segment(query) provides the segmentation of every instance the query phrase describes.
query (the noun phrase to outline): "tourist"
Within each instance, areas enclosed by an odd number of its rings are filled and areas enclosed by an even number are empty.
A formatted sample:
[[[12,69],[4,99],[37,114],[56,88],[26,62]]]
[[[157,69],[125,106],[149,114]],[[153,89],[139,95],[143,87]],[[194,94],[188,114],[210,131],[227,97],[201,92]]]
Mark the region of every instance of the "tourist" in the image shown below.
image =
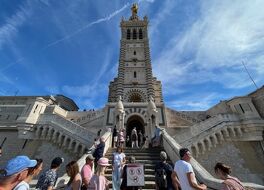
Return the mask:
[[[126,164],[123,169],[122,178],[123,179],[120,187],[121,190],[137,190],[140,188],[137,186],[127,186],[127,164]],[[136,161],[135,157],[133,156],[132,156],[128,159],[128,163],[131,164],[135,163]]]
[[[66,166],[66,172],[67,174],[70,178],[68,182],[66,188],[65,186],[65,190],[80,190],[81,188],[82,183],[82,179],[80,174],[79,171],[79,167],[77,162],[76,161],[73,161],[69,162]]]
[[[141,130],[139,130],[138,135],[138,146],[141,147],[142,147],[143,143],[143,133],[142,135]]]
[[[37,162],[36,160],[31,160],[26,156],[17,156],[8,161],[5,167],[5,168],[0,170],[0,189],[3,190],[9,190],[13,189],[21,182],[26,179],[28,174],[29,168],[36,166]],[[27,183],[28,189],[29,187]]]
[[[121,174],[123,166],[125,163],[125,154],[123,152],[123,148],[119,146],[118,146],[115,153],[113,153],[112,165],[113,171],[112,179],[113,184],[113,188],[114,190],[118,190],[120,189],[121,181]]]
[[[136,127],[134,127],[131,133],[131,139],[132,143],[131,147],[134,148],[136,146],[138,149],[138,137]]]
[[[204,184],[198,184],[196,179],[195,174],[192,167],[190,163],[189,163],[192,157],[190,152],[187,148],[183,148],[179,150],[180,159],[182,160],[178,160],[175,164],[173,175],[172,174],[173,180],[174,180],[178,182],[182,190],[192,190],[194,189],[203,190],[207,189],[207,186]],[[178,176],[178,180],[177,178]]]
[[[156,147],[160,145],[160,131],[161,131],[159,127],[157,126],[155,126],[155,129],[154,136],[151,140],[151,143],[152,147]]]
[[[176,183],[172,183],[172,181],[173,175],[172,177],[173,168],[171,165],[166,162],[167,158],[167,156],[166,152],[162,151],[160,153],[160,159],[161,161],[156,164],[155,169],[155,177],[156,189],[159,190],[174,190],[172,189],[178,190],[178,186],[172,186]]]
[[[104,139],[105,141],[104,137],[101,137],[100,140],[100,142],[97,146],[93,154],[93,156],[95,159],[95,168],[97,165],[97,161],[102,157],[103,157],[105,145]]]
[[[93,174],[93,169],[94,157],[90,154],[88,154],[86,158],[86,162],[84,166],[82,167],[81,174],[82,178],[83,186],[85,186],[87,190],[88,185]]]
[[[121,129],[119,133],[119,146],[121,146],[123,148],[124,147],[125,137],[124,129]]]
[[[113,146],[114,148],[117,147],[118,135],[116,127],[116,125],[113,130]]]
[[[14,189],[15,190],[29,190],[29,183],[33,178],[39,174],[42,169],[43,165],[43,160],[41,159],[36,159],[37,163],[34,167],[32,167],[28,168],[28,173],[26,178],[17,185]]]
[[[95,173],[92,177],[88,186],[87,190],[108,190],[109,188],[109,184],[110,182],[106,179],[105,175],[105,171],[107,166],[110,166],[109,161],[107,158],[103,157],[98,160],[97,165],[98,165]]]
[[[97,136],[99,139],[101,132],[101,128],[99,131],[98,129]]]
[[[130,143],[130,139],[128,135],[126,138],[126,147],[129,147],[130,146],[129,141]]]
[[[57,172],[61,165],[64,161],[64,159],[60,157],[57,157],[53,159],[51,163],[50,169],[47,170],[42,173],[39,178],[37,183],[36,188],[42,190],[49,190],[54,188],[56,184],[57,180],[58,177]]]
[[[144,146],[145,148],[149,148],[150,141],[149,140],[148,136],[145,136],[145,139],[143,136]]]
[[[234,177],[230,176],[231,171],[231,167],[228,166],[222,163],[217,163],[214,168],[216,174],[220,179],[224,180],[222,190],[244,190],[245,188],[242,184],[240,180]]]

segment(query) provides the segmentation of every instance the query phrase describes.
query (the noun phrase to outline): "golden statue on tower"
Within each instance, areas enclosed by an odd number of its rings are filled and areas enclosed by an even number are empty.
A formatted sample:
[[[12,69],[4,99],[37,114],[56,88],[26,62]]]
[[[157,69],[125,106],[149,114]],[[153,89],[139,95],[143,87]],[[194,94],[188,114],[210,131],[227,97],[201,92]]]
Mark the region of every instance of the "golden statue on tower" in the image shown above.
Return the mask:
[[[138,9],[138,7],[137,3],[134,3],[131,8],[132,14],[133,15],[137,15]]]
[[[138,6],[137,3],[134,3],[131,8],[132,16],[131,15],[130,20],[138,20],[138,15],[137,14],[138,10]]]

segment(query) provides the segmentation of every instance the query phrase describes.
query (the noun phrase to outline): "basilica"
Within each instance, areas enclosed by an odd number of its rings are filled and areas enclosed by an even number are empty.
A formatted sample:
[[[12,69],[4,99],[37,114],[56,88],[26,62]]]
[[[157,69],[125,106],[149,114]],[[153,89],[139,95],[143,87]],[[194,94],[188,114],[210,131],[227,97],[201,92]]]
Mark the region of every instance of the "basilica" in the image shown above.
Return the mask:
[[[220,161],[232,166],[234,174],[257,189],[264,188],[264,106],[264,86],[248,94],[239,94],[231,99],[224,100],[204,111],[182,111],[168,108],[163,100],[162,89],[162,83],[153,75],[152,70],[148,32],[149,21],[147,16],[140,18],[138,14],[138,8],[135,4],[131,9],[131,15],[128,19],[122,18],[120,22],[121,33],[119,63],[116,77],[109,84],[108,101],[102,109],[86,111],[78,111],[78,107],[72,99],[63,95],[47,96],[0,96],[0,142],[2,153],[0,160],[0,167],[9,159],[19,154],[25,154],[31,157],[43,158],[48,164],[54,157],[59,155],[65,158],[66,162],[76,159],[80,159],[88,151],[97,136],[98,130],[102,130],[101,134],[111,138],[111,129],[115,128],[126,131],[126,136],[130,136],[132,129],[135,128],[146,136],[152,137],[156,126],[162,129],[162,146],[173,162],[178,158],[177,150],[181,147],[188,147],[192,152],[194,159],[192,164],[199,177],[218,189],[218,182],[213,176],[213,167],[216,162]],[[106,147],[110,147],[111,143]]]

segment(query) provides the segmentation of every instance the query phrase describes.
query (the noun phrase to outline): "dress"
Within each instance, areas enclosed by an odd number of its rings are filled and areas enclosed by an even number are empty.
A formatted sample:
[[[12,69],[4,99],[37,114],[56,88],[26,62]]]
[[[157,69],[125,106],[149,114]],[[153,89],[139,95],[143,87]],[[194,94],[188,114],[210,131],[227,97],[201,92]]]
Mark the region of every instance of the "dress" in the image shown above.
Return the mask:
[[[123,165],[121,165],[125,157],[125,154],[124,153],[120,153],[116,152],[114,153],[113,154],[113,177],[112,175],[113,179],[112,181],[113,185],[113,189],[115,190],[119,190],[120,188],[121,182],[122,166]]]
[[[29,184],[24,181],[22,181],[18,184],[17,185],[13,190],[29,190]]]
[[[174,170],[177,174],[181,187],[181,189],[186,190],[193,190],[193,189],[190,185],[187,177],[187,173],[193,173],[195,175],[192,167],[191,164],[183,160],[178,160],[175,164]],[[196,178],[195,179],[196,181]]]
[[[93,175],[88,186],[87,190],[105,190],[108,185],[109,185],[109,181],[104,177],[106,176],[103,176]]]
[[[223,183],[223,187],[222,190],[245,190],[245,188],[242,184],[237,178],[229,176]]]
[[[66,185],[65,190],[72,190],[72,182],[71,184],[67,184],[67,187]],[[80,181],[79,188],[78,190],[81,190],[82,181]],[[80,179],[82,179],[81,175],[80,177]],[[79,172],[77,175],[80,175]]]
[[[154,136],[152,140],[152,145],[153,147],[161,145],[160,144],[160,130],[161,132],[160,128],[156,128],[155,131]]]
[[[56,171],[55,171],[51,169],[47,170],[41,174],[39,178],[37,183],[36,188],[42,190],[48,190],[46,189],[50,186],[55,186],[56,182],[58,177]]]

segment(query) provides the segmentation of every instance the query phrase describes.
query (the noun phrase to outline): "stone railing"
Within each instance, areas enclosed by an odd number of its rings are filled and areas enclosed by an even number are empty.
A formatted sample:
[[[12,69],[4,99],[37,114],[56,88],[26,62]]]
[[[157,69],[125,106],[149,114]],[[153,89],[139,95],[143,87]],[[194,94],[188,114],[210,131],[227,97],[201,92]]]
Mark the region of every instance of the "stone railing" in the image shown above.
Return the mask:
[[[85,128],[77,124],[58,115],[54,114],[43,114],[39,116],[38,124],[41,125],[41,124],[45,125],[49,124],[59,129],[59,130],[63,130],[65,133],[70,135],[76,138],[84,143],[90,141],[88,142],[93,142],[93,140],[95,136],[96,135],[89,131]],[[73,134],[75,135],[72,135]]]
[[[180,135],[175,135],[174,138],[183,146],[190,148],[194,152],[195,158],[200,154],[204,154],[206,150],[210,150],[212,147],[216,147],[216,144],[220,144],[224,141],[232,139],[238,139],[244,141],[253,140],[258,141],[262,140],[262,132],[264,129],[264,120],[258,120],[260,119],[252,120],[246,120],[242,118],[235,114],[220,114],[196,125],[190,127],[190,130]],[[254,134],[250,136],[250,134]]]
[[[66,185],[69,180],[69,176],[66,174],[65,173],[62,177],[58,178],[56,186],[55,190],[56,189],[64,189]],[[104,156],[105,154],[112,145],[112,134],[110,130],[109,132],[107,132],[102,136],[105,140],[105,143]],[[85,160],[87,156],[89,153],[89,152],[85,154],[77,161],[77,162],[79,166],[80,172],[82,168],[85,163]]]
[[[199,182],[202,182],[207,185],[208,189],[220,190],[222,187],[222,180],[217,179],[210,174],[203,166],[198,163],[198,161],[193,158],[192,158],[190,163],[191,163],[195,172],[197,178]],[[166,131],[164,128],[162,131],[162,143],[165,150],[172,161],[174,164],[178,159],[179,161],[179,151],[181,147]],[[264,186],[252,183],[243,183],[244,186],[252,188],[258,190],[264,189]]]

